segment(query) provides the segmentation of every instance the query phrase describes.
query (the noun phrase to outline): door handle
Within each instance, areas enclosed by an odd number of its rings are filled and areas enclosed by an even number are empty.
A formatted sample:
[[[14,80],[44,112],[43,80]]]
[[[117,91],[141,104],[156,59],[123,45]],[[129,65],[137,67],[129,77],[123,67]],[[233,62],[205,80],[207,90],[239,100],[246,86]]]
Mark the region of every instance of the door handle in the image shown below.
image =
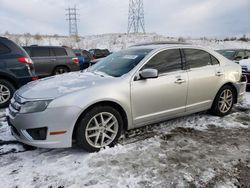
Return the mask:
[[[52,59],[49,61],[54,62],[56,61],[56,59]]]
[[[222,72],[218,71],[217,73],[216,71],[216,76],[220,76],[224,75]]]
[[[181,84],[186,82],[186,80],[182,79],[178,79],[174,82],[177,84]]]

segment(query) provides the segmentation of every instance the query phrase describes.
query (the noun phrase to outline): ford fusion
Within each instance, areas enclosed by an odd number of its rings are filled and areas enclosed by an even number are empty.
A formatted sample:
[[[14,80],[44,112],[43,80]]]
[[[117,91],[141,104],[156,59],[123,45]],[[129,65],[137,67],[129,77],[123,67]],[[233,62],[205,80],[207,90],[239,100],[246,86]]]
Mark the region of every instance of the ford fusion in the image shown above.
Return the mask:
[[[58,148],[71,147],[74,139],[80,147],[90,152],[97,151],[101,148],[114,145],[123,131],[128,130],[197,112],[209,110],[213,115],[222,116],[229,114],[234,104],[241,99],[245,91],[246,83],[241,72],[241,66],[228,60],[216,52],[203,48],[185,44],[145,44],[132,47],[113,54],[102,60],[84,72],[69,73],[39,80],[29,83],[17,91],[12,99],[8,109],[7,118],[13,134],[19,142],[42,148]]]

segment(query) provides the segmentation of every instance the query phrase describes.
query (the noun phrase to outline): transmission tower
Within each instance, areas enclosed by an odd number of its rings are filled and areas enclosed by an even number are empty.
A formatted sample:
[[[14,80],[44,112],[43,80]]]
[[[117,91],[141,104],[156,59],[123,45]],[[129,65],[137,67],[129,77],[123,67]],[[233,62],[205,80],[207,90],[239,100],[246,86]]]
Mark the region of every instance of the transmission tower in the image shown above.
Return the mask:
[[[68,22],[69,22],[69,35],[72,36],[78,36],[78,32],[77,21],[79,20],[78,17],[79,14],[77,14],[78,8],[77,10],[75,5],[74,8],[70,8],[66,9],[67,14],[66,14]]]
[[[128,23],[128,28],[127,32],[130,33],[130,32],[139,33],[141,30],[144,34],[145,32],[144,14],[144,11],[143,0],[130,0],[129,2],[129,6]]]

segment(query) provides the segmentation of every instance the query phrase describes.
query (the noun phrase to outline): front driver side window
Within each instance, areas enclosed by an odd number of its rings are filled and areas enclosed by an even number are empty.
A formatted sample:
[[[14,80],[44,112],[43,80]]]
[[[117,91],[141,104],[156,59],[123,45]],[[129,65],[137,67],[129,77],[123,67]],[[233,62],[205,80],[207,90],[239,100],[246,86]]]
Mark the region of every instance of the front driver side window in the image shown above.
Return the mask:
[[[169,50],[166,50],[157,54],[153,57],[149,61],[143,68],[144,69],[152,68],[153,69],[157,69],[159,74],[167,73],[168,72],[177,71],[182,69],[181,62],[180,50],[178,49],[173,49]]]

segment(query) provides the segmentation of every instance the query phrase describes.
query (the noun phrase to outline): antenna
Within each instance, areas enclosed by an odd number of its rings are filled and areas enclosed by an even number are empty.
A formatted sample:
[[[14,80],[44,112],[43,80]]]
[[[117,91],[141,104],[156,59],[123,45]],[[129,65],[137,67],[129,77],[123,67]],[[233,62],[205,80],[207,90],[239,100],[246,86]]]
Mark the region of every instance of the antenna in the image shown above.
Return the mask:
[[[129,6],[128,23],[128,28],[127,32],[130,33],[131,31],[135,33],[139,33],[141,30],[144,34],[145,32],[144,14],[144,11],[143,0],[129,0]]]
[[[67,14],[66,14],[68,22],[69,22],[69,35],[72,36],[78,36],[78,32],[77,21],[79,20],[78,18],[79,14],[77,14],[78,8],[77,10],[75,5],[74,8],[70,8],[66,9]]]

